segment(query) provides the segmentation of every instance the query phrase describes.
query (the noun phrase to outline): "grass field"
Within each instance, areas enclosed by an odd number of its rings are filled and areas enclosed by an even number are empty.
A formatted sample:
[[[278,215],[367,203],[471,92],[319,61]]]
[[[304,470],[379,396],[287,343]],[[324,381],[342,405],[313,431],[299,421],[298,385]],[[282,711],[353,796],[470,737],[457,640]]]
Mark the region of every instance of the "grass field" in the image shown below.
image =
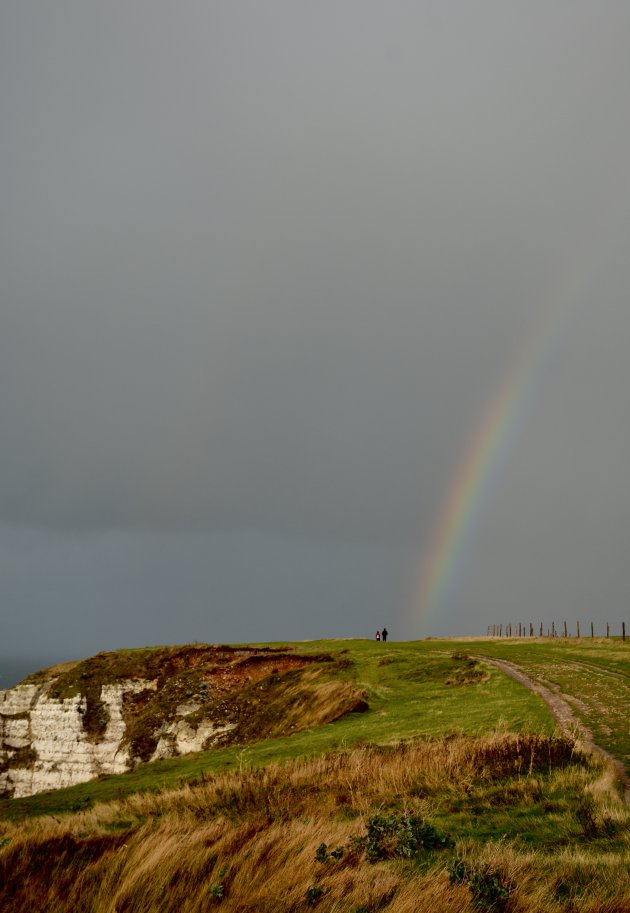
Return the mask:
[[[141,766],[136,771],[21,800],[0,800],[0,815],[12,817],[77,809],[88,803],[118,798],[140,790],[164,789],[199,775],[315,755],[361,744],[394,744],[402,740],[440,736],[445,734],[484,735],[501,728],[508,731],[551,734],[556,727],[542,699],[481,660],[474,665],[462,655],[506,659],[519,665],[528,675],[555,683],[564,694],[574,695],[573,711],[585,720],[597,742],[630,767],[630,727],[627,720],[630,703],[630,644],[613,641],[481,640],[464,641],[431,640],[381,644],[365,640],[308,642],[290,645],[298,652],[310,653],[325,652],[348,663],[345,668],[334,670],[335,679],[345,679],[365,691],[371,710],[365,714],[352,714],[332,724],[241,747],[237,746]],[[458,675],[464,680],[473,675],[468,685],[458,684]]]
[[[624,643],[619,639],[574,640],[557,638],[553,640],[483,640],[460,644],[461,650],[469,650],[476,655],[482,655],[515,663],[531,678],[551,687],[567,700],[575,714],[593,734],[594,741],[622,761],[630,775],[630,643]],[[439,649],[439,644],[429,642],[429,649]]]
[[[30,814],[57,813],[82,807],[87,803],[116,799],[139,790],[155,790],[179,785],[181,781],[210,773],[312,756],[361,744],[395,744],[403,740],[434,737],[457,733],[471,736],[488,734],[502,728],[514,732],[552,733],[554,724],[541,700],[491,666],[463,658],[459,644],[443,644],[439,651],[425,642],[380,644],[359,640],[338,642],[325,641],[294,645],[296,651],[307,653],[325,652],[342,661],[330,674],[337,680],[346,680],[366,694],[370,709],[368,713],[350,714],[335,723],[244,746],[235,746],[140,766],[132,773],[106,777],[70,788],[23,799],[0,801],[0,815],[19,816]]]
[[[242,913],[320,910],[324,913],[410,913],[416,911],[583,913],[630,913],[630,822],[610,765],[559,734],[543,700],[482,659],[507,659],[569,696],[595,736],[620,758],[628,749],[626,716],[629,647],[618,642],[436,641],[378,644],[366,641],[326,641],[293,645],[296,651],[330,653],[336,661],[326,673],[364,692],[370,710],[289,736],[143,765],[131,773],[25,799],[5,801],[0,805],[0,884],[4,884],[5,911],[116,913],[197,913],[215,908]]]
[[[222,774],[168,791],[129,796],[75,814],[29,818],[18,824],[0,823],[0,883],[3,887],[3,911],[62,913],[79,910],[89,913],[199,913],[217,908],[234,913],[303,913],[314,908],[327,913],[411,913],[415,911],[538,913],[624,913],[630,912],[629,845],[626,813],[611,789],[603,763],[581,754],[571,742],[543,736],[520,737],[502,733],[483,738],[458,737],[420,741],[393,748],[361,747],[300,761]]]

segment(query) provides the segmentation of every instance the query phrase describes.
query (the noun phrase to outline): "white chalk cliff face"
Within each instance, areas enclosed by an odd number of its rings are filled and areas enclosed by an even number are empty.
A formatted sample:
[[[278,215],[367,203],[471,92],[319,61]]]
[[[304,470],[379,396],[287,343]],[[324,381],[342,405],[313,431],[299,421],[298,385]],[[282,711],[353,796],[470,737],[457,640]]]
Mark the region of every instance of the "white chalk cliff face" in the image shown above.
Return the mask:
[[[66,699],[58,699],[49,694],[54,681],[43,684],[23,684],[0,693],[0,796],[17,798],[88,781],[103,774],[122,773],[134,768],[140,759],[131,756],[129,745],[125,743],[126,727],[122,712],[124,696],[157,690],[157,681],[128,680],[118,684],[102,685],[99,698],[106,709],[107,726],[97,739],[85,729],[84,721],[87,705],[86,698],[80,694]],[[159,732],[159,742],[150,760],[166,758],[199,750],[233,727],[216,725],[204,720],[196,729],[184,717],[197,708],[189,704],[178,707],[174,720],[162,722]]]
[[[48,694],[52,683],[19,685],[12,689],[0,692],[0,795],[19,797],[51,789],[63,787],[86,781],[105,773],[121,773],[131,768],[132,762],[127,747],[121,745],[125,734],[125,725],[122,714],[123,694],[155,689],[156,682],[126,681],[120,684],[102,685],[101,700],[107,709],[109,719],[102,737],[96,742],[85,729],[83,720],[86,709],[86,698],[79,694],[64,700],[56,699]]]
[[[0,797],[20,798],[43,791],[71,786],[107,774],[118,774],[134,769],[138,764],[263,738],[271,734],[289,734],[295,729],[284,709],[264,721],[256,716],[257,708],[267,708],[275,696],[280,700],[294,679],[282,677],[322,658],[290,654],[279,648],[194,645],[179,647],[160,647],[100,654],[92,658],[45,669],[11,689],[0,691]],[[345,691],[330,706],[330,720],[356,708],[358,697]],[[303,712],[302,725],[310,725]]]

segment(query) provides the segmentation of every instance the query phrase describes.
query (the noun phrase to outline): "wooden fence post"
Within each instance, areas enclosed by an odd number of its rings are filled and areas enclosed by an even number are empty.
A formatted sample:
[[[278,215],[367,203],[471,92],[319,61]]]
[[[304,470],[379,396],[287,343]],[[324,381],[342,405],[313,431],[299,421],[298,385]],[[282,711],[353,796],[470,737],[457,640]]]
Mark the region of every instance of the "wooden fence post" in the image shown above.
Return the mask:
[[[625,622],[622,622],[622,639],[625,644],[626,637]]]
[[[577,638],[580,639],[580,624],[578,620],[577,625]]]
[[[590,623],[591,635],[591,639],[594,639],[594,629],[593,622]]]
[[[567,624],[565,620],[564,623],[564,638],[567,638]]]
[[[609,625],[607,622],[606,629],[607,631],[606,636],[608,640],[610,636],[609,629]]]

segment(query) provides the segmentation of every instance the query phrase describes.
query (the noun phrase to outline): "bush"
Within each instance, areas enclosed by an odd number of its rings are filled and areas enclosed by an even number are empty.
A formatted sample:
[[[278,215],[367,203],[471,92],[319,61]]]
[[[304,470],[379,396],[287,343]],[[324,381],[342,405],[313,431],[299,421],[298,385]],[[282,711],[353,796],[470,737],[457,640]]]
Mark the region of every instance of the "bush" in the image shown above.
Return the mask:
[[[338,861],[342,858],[345,849],[341,846],[334,849],[329,852],[327,843],[321,843],[317,848],[315,855],[315,860],[320,863],[324,864],[331,860]]]
[[[474,902],[479,909],[493,913],[501,913],[506,910],[514,885],[497,869],[491,869],[488,865],[478,869],[473,869],[462,859],[458,857],[451,864],[449,868],[449,880],[451,885],[467,884]]]
[[[377,814],[369,819],[365,836],[351,836],[352,845],[356,848],[364,851],[367,860],[371,862],[397,857],[414,858],[423,850],[448,848],[453,845],[450,837],[438,833],[432,825],[424,820],[421,816],[397,815],[384,816]]]
[[[462,859],[458,857],[451,864],[449,868],[449,881],[451,885],[459,885],[469,882],[472,874],[470,867]]]
[[[328,849],[326,843],[322,842],[317,848],[315,855],[315,859],[317,862],[324,863],[328,861]]]
[[[507,906],[511,892],[511,887],[498,870],[485,869],[474,873],[470,880],[470,889],[473,900],[481,909],[489,911],[504,911]]]
[[[319,900],[324,893],[322,888],[316,885],[312,885],[307,888],[306,895],[307,903],[310,905],[315,905]]]

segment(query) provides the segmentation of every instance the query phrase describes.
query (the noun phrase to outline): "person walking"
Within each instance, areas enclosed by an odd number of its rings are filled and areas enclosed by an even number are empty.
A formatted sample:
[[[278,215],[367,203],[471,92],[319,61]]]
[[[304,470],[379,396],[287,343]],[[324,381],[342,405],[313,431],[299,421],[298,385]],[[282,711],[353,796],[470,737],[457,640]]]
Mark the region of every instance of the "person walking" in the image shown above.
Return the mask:
[[[381,637],[381,634],[379,630],[377,630],[376,633],[376,640],[379,641],[380,641]]]
[[[386,642],[388,634],[388,632],[386,628],[384,626],[381,633],[381,637],[384,643],[385,642]]]

